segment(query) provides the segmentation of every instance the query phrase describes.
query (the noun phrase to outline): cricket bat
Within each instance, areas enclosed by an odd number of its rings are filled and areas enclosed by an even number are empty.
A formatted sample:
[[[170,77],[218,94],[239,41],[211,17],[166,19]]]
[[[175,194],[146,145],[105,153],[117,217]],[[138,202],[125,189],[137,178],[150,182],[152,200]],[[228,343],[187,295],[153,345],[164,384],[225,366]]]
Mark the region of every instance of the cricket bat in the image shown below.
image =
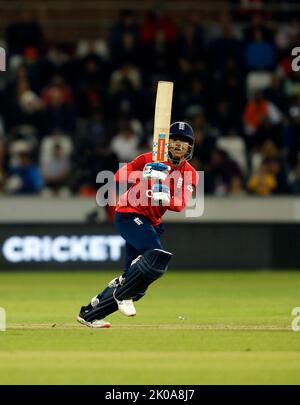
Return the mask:
[[[173,92],[173,82],[165,81],[159,81],[158,84],[157,90],[155,107],[154,128],[153,143],[152,160],[159,162],[164,162],[168,161],[169,133],[170,123],[171,119],[171,115]]]

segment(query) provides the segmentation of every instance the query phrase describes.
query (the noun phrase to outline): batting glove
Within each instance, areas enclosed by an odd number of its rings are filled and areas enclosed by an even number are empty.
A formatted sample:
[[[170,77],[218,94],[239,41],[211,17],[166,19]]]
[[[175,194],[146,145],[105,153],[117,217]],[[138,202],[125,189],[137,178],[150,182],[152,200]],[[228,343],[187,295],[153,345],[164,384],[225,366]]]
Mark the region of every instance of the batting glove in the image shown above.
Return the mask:
[[[144,168],[143,171],[143,179],[148,179],[146,180],[153,179],[160,180],[164,181],[166,179],[168,172],[171,168],[169,166],[163,163],[157,162],[153,162],[151,163],[147,163]]]
[[[152,198],[153,201],[158,202],[169,204],[170,202],[170,189],[168,186],[157,183],[153,185],[151,190],[148,190],[147,195],[147,196]]]

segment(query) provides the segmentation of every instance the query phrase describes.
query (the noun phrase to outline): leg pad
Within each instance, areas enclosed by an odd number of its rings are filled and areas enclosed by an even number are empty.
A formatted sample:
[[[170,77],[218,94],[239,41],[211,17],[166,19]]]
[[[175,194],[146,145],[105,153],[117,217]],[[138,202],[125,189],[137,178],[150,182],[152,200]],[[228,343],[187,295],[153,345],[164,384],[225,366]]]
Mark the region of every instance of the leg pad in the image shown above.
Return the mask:
[[[117,288],[115,292],[115,296],[118,300],[131,299],[136,301],[142,297],[150,284],[163,275],[167,270],[170,259],[171,261],[172,254],[163,250],[157,249],[149,250],[132,262],[124,283],[124,284]],[[102,319],[111,313],[116,311],[118,308],[117,304],[113,296],[114,289],[110,288],[107,288],[102,296],[98,305],[85,315],[84,320],[91,321],[95,319]]]

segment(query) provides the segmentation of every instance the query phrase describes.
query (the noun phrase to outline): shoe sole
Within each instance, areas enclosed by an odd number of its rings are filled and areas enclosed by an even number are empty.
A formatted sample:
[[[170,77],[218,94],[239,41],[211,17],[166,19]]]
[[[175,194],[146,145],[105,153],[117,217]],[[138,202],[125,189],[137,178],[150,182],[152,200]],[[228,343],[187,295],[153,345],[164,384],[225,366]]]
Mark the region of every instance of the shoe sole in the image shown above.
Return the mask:
[[[124,312],[119,309],[120,313],[121,313],[125,316],[129,317],[133,317],[136,316],[136,312],[132,314],[128,314]]]
[[[94,325],[90,322],[86,321],[82,318],[79,316],[77,316],[77,321],[82,324],[88,327],[95,328],[110,328],[112,325],[108,322],[107,322],[103,325],[98,325],[100,326]]]

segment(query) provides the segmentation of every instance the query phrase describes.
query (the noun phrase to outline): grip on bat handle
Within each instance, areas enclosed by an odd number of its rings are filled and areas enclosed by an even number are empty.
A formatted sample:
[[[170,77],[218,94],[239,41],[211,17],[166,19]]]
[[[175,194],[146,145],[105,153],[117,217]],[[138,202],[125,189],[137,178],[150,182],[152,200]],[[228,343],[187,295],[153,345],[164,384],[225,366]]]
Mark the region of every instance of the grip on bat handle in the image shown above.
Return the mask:
[[[161,179],[160,181],[159,179],[159,187],[161,190],[162,183]],[[159,206],[162,206],[162,202],[160,199],[159,204]]]

